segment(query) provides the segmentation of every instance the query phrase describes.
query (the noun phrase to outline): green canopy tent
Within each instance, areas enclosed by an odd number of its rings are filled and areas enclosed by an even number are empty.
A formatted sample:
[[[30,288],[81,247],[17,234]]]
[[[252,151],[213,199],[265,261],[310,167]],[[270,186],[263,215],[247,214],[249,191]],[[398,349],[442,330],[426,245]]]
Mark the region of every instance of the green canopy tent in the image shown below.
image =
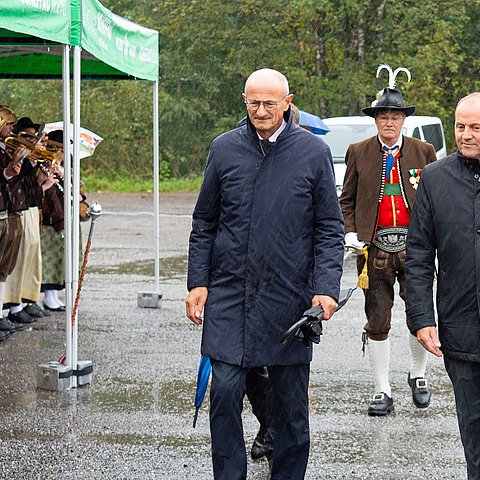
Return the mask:
[[[72,176],[65,174],[65,211],[66,293],[67,366],[77,369],[77,321],[71,319],[74,293],[78,289],[79,215],[79,202],[72,202],[71,198],[79,198],[80,184],[79,172],[80,128],[80,78],[144,79],[153,82],[153,146],[155,242],[155,293],[159,299],[159,160],[158,131],[158,32],[143,27],[127,20],[109,11],[97,0],[0,0],[0,78],[63,78],[63,125],[73,124],[73,163],[69,162],[71,150],[68,128],[64,131],[65,172],[72,172]],[[70,81],[73,77],[73,109],[70,108]],[[72,387],[76,386],[75,377],[72,377]]]

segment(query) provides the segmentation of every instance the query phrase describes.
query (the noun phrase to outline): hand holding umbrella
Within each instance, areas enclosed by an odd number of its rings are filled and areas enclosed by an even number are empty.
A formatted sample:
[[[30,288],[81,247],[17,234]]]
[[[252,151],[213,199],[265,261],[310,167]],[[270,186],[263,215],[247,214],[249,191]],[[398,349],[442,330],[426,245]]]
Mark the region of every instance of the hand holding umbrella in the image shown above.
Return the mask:
[[[318,344],[323,331],[322,324],[323,314],[324,314],[322,306],[320,305],[305,311],[300,319],[283,334],[280,340],[280,344],[285,344],[289,337],[293,335],[297,340],[302,341],[305,345],[309,346],[311,342]],[[356,288],[348,288],[340,291],[339,301],[336,310],[337,311],[345,305],[355,289]]]

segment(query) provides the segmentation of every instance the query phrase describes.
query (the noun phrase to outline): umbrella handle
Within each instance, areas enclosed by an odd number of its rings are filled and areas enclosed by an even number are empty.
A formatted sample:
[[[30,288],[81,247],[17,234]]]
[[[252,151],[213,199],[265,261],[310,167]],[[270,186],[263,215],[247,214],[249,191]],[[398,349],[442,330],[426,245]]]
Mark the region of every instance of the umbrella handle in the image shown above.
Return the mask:
[[[280,339],[280,344],[285,344],[287,340],[294,331],[296,330],[309,320],[309,316],[303,316],[301,319],[294,324],[284,333]]]

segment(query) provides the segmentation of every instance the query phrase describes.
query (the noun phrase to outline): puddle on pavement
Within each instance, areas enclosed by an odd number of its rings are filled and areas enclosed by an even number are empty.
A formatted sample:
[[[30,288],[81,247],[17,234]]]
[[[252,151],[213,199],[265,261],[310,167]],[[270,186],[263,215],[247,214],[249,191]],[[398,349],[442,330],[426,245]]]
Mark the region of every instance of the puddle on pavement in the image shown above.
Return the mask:
[[[110,444],[125,445],[155,445],[157,441],[156,437],[151,435],[120,434],[93,434],[85,436],[88,439]]]
[[[111,380],[100,388],[96,388],[92,396],[94,404],[104,411],[115,411],[119,412],[142,411],[154,410],[159,413],[164,414],[181,414],[194,411],[193,403],[195,394],[195,384],[192,382],[184,382],[176,379],[166,382],[157,383],[141,382],[136,382],[124,379],[111,379]]]
[[[117,266],[95,266],[89,267],[88,271],[92,273],[104,274],[137,275],[154,276],[154,260],[142,260],[142,261],[123,262]],[[166,279],[177,278],[186,275],[187,267],[187,258],[186,254],[181,256],[169,257],[160,259],[160,277]]]

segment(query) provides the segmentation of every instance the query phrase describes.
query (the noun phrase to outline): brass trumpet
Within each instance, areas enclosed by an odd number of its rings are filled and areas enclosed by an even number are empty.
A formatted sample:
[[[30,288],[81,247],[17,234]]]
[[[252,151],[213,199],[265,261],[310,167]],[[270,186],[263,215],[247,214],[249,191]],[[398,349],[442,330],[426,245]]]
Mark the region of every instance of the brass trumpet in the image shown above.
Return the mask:
[[[63,144],[49,140],[43,141],[38,137],[27,132],[19,132],[19,134],[7,137],[4,141],[6,152],[12,157],[17,149],[22,147],[30,151],[28,152],[25,157],[34,162],[43,163],[45,162],[51,164],[59,163],[59,152],[63,152]]]

